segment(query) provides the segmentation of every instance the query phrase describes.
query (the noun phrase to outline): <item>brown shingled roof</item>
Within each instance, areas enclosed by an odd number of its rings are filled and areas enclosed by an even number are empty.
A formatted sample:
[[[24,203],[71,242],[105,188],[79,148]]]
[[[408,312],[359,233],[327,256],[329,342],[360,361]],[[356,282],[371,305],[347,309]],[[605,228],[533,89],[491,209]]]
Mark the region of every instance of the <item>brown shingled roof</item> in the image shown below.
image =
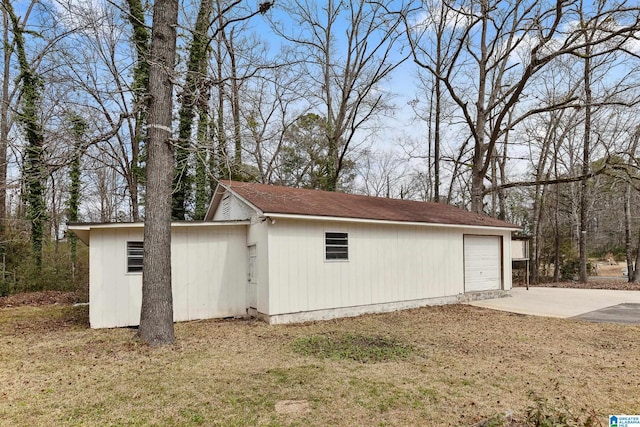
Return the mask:
[[[516,225],[484,215],[476,214],[450,205],[434,203],[376,197],[270,185],[229,181],[225,181],[220,183],[231,190],[266,214],[282,214],[347,218],[390,221],[494,227],[509,228],[521,228]]]

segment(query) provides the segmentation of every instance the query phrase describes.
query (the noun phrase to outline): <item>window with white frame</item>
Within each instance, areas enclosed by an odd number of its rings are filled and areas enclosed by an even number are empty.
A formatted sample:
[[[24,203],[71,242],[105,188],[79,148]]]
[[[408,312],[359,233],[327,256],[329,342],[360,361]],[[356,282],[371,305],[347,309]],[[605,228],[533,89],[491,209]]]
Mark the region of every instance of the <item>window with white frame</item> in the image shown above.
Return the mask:
[[[325,260],[348,260],[348,233],[342,232],[325,232]]]
[[[127,273],[137,273],[142,272],[143,268],[143,242],[139,241],[128,241],[127,244]]]

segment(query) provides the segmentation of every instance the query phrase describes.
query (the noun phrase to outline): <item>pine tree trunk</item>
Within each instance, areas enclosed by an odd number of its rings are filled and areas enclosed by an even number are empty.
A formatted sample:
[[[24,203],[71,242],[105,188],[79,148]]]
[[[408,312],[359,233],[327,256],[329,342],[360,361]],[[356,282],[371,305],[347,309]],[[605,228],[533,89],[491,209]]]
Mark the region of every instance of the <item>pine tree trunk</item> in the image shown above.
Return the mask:
[[[173,79],[176,53],[176,33],[178,10],[178,0],[157,0],[154,5],[149,84],[147,186],[145,217],[142,303],[139,335],[142,340],[152,345],[161,345],[172,344],[175,340],[173,324],[173,308],[171,282],[171,203],[173,168],[173,147],[171,139],[171,130]]]

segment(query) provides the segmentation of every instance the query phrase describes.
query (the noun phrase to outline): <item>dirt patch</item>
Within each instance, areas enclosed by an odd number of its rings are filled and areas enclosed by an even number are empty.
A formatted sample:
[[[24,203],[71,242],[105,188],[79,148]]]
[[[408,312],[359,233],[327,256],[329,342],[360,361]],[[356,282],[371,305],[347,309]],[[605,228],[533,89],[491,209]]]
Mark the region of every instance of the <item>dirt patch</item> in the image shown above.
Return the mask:
[[[286,414],[290,415],[303,414],[310,412],[310,406],[308,401],[304,400],[282,400],[275,403],[275,409],[276,413],[281,414]]]
[[[619,277],[624,277],[623,271],[627,270],[627,266],[626,262],[620,262],[620,263],[612,261],[608,262],[603,262],[601,261],[596,263],[597,268],[597,272],[599,276]]]
[[[78,299],[75,293],[71,292],[51,291],[43,291],[41,292],[35,292],[23,293],[1,297],[0,298],[0,308],[24,306],[35,306],[52,305],[56,304],[61,305],[68,305],[78,302]]]

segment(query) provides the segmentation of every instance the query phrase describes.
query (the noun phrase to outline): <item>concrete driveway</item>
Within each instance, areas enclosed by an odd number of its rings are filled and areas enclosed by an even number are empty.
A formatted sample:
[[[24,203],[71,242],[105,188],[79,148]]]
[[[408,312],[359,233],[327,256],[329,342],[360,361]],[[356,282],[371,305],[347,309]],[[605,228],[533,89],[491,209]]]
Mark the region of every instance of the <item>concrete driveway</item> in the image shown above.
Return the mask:
[[[511,289],[511,297],[496,299],[476,301],[468,304],[480,307],[523,314],[563,318],[575,318],[589,321],[634,324],[640,324],[640,291],[556,288],[532,287],[528,290],[519,287]]]

